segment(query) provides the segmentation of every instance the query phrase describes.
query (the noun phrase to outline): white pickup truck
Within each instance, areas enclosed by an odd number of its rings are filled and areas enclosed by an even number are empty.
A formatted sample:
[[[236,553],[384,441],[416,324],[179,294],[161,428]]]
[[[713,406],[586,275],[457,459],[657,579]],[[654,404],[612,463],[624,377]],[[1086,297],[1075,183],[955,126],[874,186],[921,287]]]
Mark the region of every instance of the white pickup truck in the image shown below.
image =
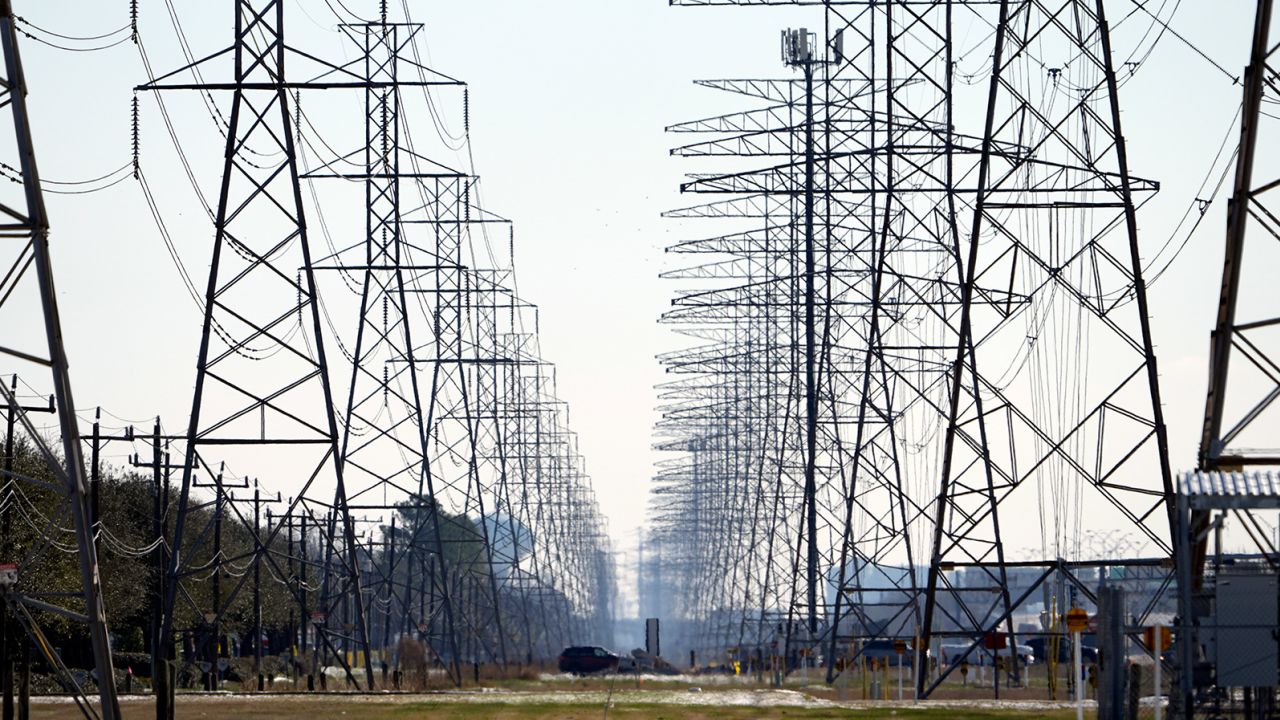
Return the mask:
[[[941,645],[940,661],[945,665],[951,665],[966,660],[970,665],[993,666],[994,664],[992,651],[980,646],[973,648],[965,659],[965,652],[972,646],[969,644]],[[1035,664],[1035,655],[1033,650],[1029,645],[1017,644],[1015,651],[1017,656],[1023,665]],[[1007,658],[1009,654],[1008,649],[999,651],[1000,655]]]

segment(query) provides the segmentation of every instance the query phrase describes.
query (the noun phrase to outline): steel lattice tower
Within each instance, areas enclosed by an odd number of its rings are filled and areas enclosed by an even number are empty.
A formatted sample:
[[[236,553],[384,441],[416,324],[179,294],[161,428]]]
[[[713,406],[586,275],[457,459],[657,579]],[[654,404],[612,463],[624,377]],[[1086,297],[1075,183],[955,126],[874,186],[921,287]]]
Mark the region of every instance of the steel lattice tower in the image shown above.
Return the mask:
[[[869,97],[859,166],[869,179],[866,229],[855,249],[866,306],[855,321],[866,349],[856,368],[852,435],[844,523],[845,539],[836,568],[835,627],[826,649],[833,657],[845,643],[863,638],[911,638],[921,625],[923,579],[917,569],[923,560],[926,499],[935,459],[926,437],[936,427],[944,396],[948,348],[954,345],[955,319],[960,307],[957,297],[958,212],[966,206],[956,165],[979,141],[956,131],[952,88],[952,11],[950,3],[909,6],[898,3],[876,3],[828,10],[829,31],[845,49],[847,57],[836,72],[879,83],[884,91]],[[852,98],[836,98],[838,105],[858,105]]]
[[[8,666],[10,616],[21,627],[43,658],[72,692],[76,705],[87,717],[120,718],[113,671],[106,610],[102,600],[93,516],[90,512],[87,481],[57,302],[49,244],[49,220],[45,208],[27,103],[28,89],[17,42],[14,13],[10,0],[0,0],[0,47],[3,51],[3,76],[0,80],[0,104],[9,108],[12,144],[21,193],[0,200],[0,328],[0,357],[15,363],[30,379],[48,371],[53,390],[48,410],[55,413],[62,447],[55,451],[34,423],[18,391],[17,379],[0,383],[0,396],[6,411],[7,430],[0,474],[0,523],[0,563],[8,564],[0,594],[4,609],[1,655]],[[40,613],[51,613],[85,627],[93,649],[99,704],[95,710],[50,645],[42,629]],[[39,542],[22,549],[13,547],[10,526],[15,509],[9,499],[16,483],[58,496],[57,515],[51,516]],[[74,529],[79,587],[62,590],[34,586],[26,576],[37,573],[53,551],[53,534],[68,520]],[[52,483],[25,475],[15,465],[15,429],[51,474]],[[7,685],[5,701],[12,699]]]
[[[1274,417],[1273,404],[1280,394],[1280,348],[1275,331],[1280,322],[1269,309],[1258,310],[1246,301],[1242,311],[1241,298],[1262,281],[1245,272],[1250,259],[1265,264],[1269,255],[1249,256],[1265,251],[1264,239],[1278,233],[1271,197],[1277,184],[1269,174],[1257,179],[1257,160],[1275,133],[1262,106],[1274,98],[1275,48],[1272,44],[1273,4],[1270,0],[1258,0],[1250,59],[1244,78],[1244,104],[1239,157],[1229,209],[1224,268],[1216,326],[1212,336],[1209,384],[1198,465],[1201,471],[1227,470],[1248,465],[1280,465],[1280,452],[1266,434],[1258,435],[1268,419]],[[1233,367],[1232,356],[1239,358]]]
[[[480,210],[472,205],[473,176],[443,168],[421,185],[421,221],[433,232],[435,266],[431,273],[430,333],[416,360],[430,378],[427,434],[433,447],[428,464],[428,475],[433,478],[437,502],[446,501],[463,515],[480,519],[467,525],[463,532],[476,547],[450,577],[448,592],[465,599],[458,602],[457,619],[465,644],[461,652],[468,657],[506,665],[508,636],[504,629],[496,569],[499,561],[491,535],[501,479],[493,477],[493,464],[481,454],[481,436],[493,430],[495,415],[487,391],[494,386],[493,366],[498,363],[492,328],[482,320],[494,312],[484,298],[490,283],[476,267],[469,236]]]
[[[344,494],[339,504],[295,498],[275,519],[293,549],[293,529],[299,529],[299,566],[304,576],[289,580],[305,616],[308,609],[322,631],[332,626],[336,640],[319,649],[343,663],[347,650],[381,646],[383,661],[395,636],[418,635],[459,683],[461,662],[507,664],[512,656],[549,657],[569,638],[585,639],[598,599],[611,592],[610,565],[600,559],[607,537],[553,383],[536,342],[536,308],[519,298],[515,289],[511,223],[480,206],[478,177],[432,159],[415,145],[404,95],[409,91],[429,92],[433,87],[464,87],[461,82],[421,65],[415,41],[420,25],[382,21],[343,26],[360,50],[360,59],[338,66],[298,51],[310,80],[282,82],[285,91],[356,89],[364,92],[360,147],[299,175],[311,185],[327,177],[359,182],[364,220],[359,242],[334,245],[318,195],[310,188],[316,216],[332,252],[304,268],[343,281],[359,300],[353,329],[334,325],[328,309],[340,307],[342,293],[316,295],[337,345],[350,364],[339,455]],[[299,154],[313,123],[298,106],[292,116]],[[312,609],[304,573],[320,566],[319,604]],[[541,433],[530,439],[514,420],[538,417]],[[496,252],[490,229],[505,230],[508,258]],[[362,578],[356,586],[346,579],[350,568]],[[469,103],[464,94],[464,123],[469,129]],[[537,632],[522,629],[545,617]],[[363,661],[371,683],[370,652]]]
[[[142,90],[230,91],[232,99],[226,130],[226,151],[214,224],[215,232],[190,422],[185,439],[185,456],[161,640],[171,650],[176,626],[192,626],[203,647],[213,640],[209,631],[246,583],[243,577],[217,607],[188,607],[196,595],[178,589],[205,562],[207,530],[185,526],[198,472],[216,476],[224,460],[250,467],[264,460],[296,469],[287,484],[298,488],[286,516],[293,516],[300,507],[317,517],[327,517],[331,529],[323,535],[325,563],[322,601],[332,604],[354,600],[355,643],[364,651],[366,688],[373,683],[356,533],[343,476],[339,432],[326,355],[298,168],[290,92],[299,87],[329,88],[338,83],[292,83],[286,75],[286,58],[304,59],[285,44],[284,3],[279,0],[235,0],[233,45],[197,63],[206,64],[228,55],[234,65],[231,82],[180,82],[175,79],[195,67],[185,67],[142,86]],[[330,623],[330,606],[318,610],[317,641],[344,666],[344,629]],[[280,523],[262,533],[250,526],[260,550],[270,547],[285,526]],[[339,72],[342,87],[366,86],[352,73]],[[277,576],[288,577],[273,554],[263,553]]]
[[[1265,107],[1277,101],[1274,1],[1257,0],[1248,61],[1244,74],[1239,147],[1231,196],[1228,206],[1223,269],[1215,326],[1211,336],[1207,393],[1197,461],[1197,473],[1235,475],[1245,469],[1280,465],[1280,452],[1270,431],[1275,419],[1274,403],[1280,396],[1280,319],[1271,303],[1257,301],[1258,291],[1271,285],[1266,273],[1278,260],[1273,242],[1280,232],[1275,213],[1275,170],[1261,172],[1259,167],[1279,137],[1274,116]],[[1209,511],[1190,511],[1186,539],[1178,560],[1184,602],[1180,607],[1186,627],[1178,660],[1185,667],[1194,663],[1201,621],[1194,606],[1185,600],[1202,590],[1213,519]],[[1217,703],[1192,691],[1198,684],[1190,673],[1181,677],[1181,709],[1187,718]],[[1249,538],[1264,555],[1275,550],[1265,533],[1248,531]],[[1249,511],[1236,511],[1237,517],[1249,518]],[[1262,525],[1253,520],[1255,530]]]
[[[665,493],[676,493],[683,482],[692,494],[688,527],[699,529],[693,547],[712,554],[713,571],[703,574],[698,561],[678,563],[703,584],[727,580],[731,588],[706,588],[696,595],[714,602],[746,603],[742,610],[703,607],[701,616],[761,610],[751,621],[725,619],[704,645],[758,645],[771,634],[790,648],[812,647],[826,632],[830,613],[826,574],[834,566],[845,500],[842,478],[846,449],[841,427],[849,381],[848,364],[857,350],[840,307],[857,302],[849,294],[861,269],[849,265],[851,226],[865,220],[856,182],[863,172],[850,148],[866,119],[833,108],[828,95],[863,96],[873,91],[865,79],[828,78],[833,62],[820,59],[807,35],[787,39],[787,61],[802,75],[801,79],[716,81],[702,84],[756,98],[766,107],[672,126],[671,132],[704,134],[710,138],[673,151],[681,156],[761,158],[774,166],[729,174],[697,175],[684,191],[728,196],[724,199],[667,214],[677,218],[731,218],[762,227],[674,246],[672,252],[730,256],[666,275],[690,281],[738,281],[739,286],[684,292],[664,321],[688,326],[681,331],[710,343],[662,358],[671,372],[696,376],[664,387],[664,397],[680,402],[665,409],[661,432],[675,435],[665,449],[689,452],[689,464],[673,464],[659,479]],[[740,538],[742,555],[715,549],[725,536]],[[750,518],[768,516],[773,528],[759,528]]]
[[[429,469],[423,409],[424,405],[414,337],[422,328],[414,321],[416,278],[439,269],[429,250],[412,245],[402,209],[402,195],[416,183],[436,181],[439,171],[403,167],[407,153],[402,138],[401,93],[407,88],[462,85],[457,81],[433,72],[415,80],[401,78],[402,58],[421,26],[388,23],[384,21],[342,28],[361,50],[360,72],[363,82],[365,133],[362,145],[363,173],[343,172],[332,164],[305,174],[306,179],[337,178],[364,182],[365,240],[319,260],[316,269],[340,273],[360,287],[360,304],[351,363],[346,410],[343,415],[342,461],[352,509],[361,512],[407,511],[413,522],[405,537],[389,537],[387,548],[401,547],[399,562],[371,563],[384,592],[394,592],[396,578],[425,549],[435,571],[423,571],[423,585],[431,600],[414,605],[402,599],[403,620],[396,629],[423,628],[433,647],[447,651],[452,678],[459,681],[458,640],[454,627],[453,598],[443,585],[451,572],[444,553],[434,478]],[[381,634],[383,653],[388,653],[389,634],[386,627]],[[431,608],[428,617],[414,617],[413,608]]]
[[[973,217],[962,268],[960,336],[952,371],[948,417],[922,634],[925,641],[951,624],[973,643],[1003,623],[1012,637],[1012,613],[1018,603],[1008,596],[1000,510],[1038,489],[1041,508],[1062,488],[1074,485],[1107,502],[1089,508],[1095,523],[1106,517],[1143,534],[1163,555],[1171,555],[1173,489],[1137,230],[1136,206],[1158,186],[1130,174],[1120,119],[1120,101],[1104,2],[1000,3]],[[974,302],[983,278],[1009,278],[1010,295],[1026,298],[1015,308]],[[1009,381],[996,374],[1020,344],[1025,347],[1034,370]],[[1032,36],[1038,41],[1037,55],[1048,52],[1073,61],[1038,78],[1027,70],[1041,61],[1029,49]],[[961,589],[949,584],[943,569],[970,565],[988,579]],[[1048,319],[1028,341],[1027,326],[1014,320],[1066,314],[1055,339]],[[1003,588],[995,603],[979,597],[987,585]],[[1036,100],[1061,91],[1068,99],[1050,104]],[[949,601],[956,610],[939,609]]]
[[[358,689],[372,689],[375,639],[385,667],[393,639],[418,636],[460,684],[462,662],[508,664],[510,657],[547,659],[564,645],[604,636],[612,621],[613,570],[606,531],[551,365],[540,356],[537,310],[516,293],[512,223],[482,208],[476,176],[427,158],[415,148],[403,102],[405,89],[420,89],[435,121],[440,121],[429,87],[463,85],[422,65],[414,41],[419,25],[381,21],[341,26],[360,48],[360,59],[339,65],[286,44],[284,3],[279,0],[233,0],[234,43],[137,88],[148,91],[191,90],[203,96],[225,140],[217,206],[208,210],[215,229],[189,426],[182,436],[162,435],[158,419],[151,439],[156,535],[169,540],[164,512],[170,472],[181,470],[179,506],[168,558],[162,544],[152,553],[160,572],[152,642],[157,658],[157,715],[172,717],[176,642],[185,641],[184,659],[201,664],[207,688],[217,686],[223,629],[236,623],[237,602],[252,592],[255,655],[261,659],[263,573],[288,588],[300,611],[290,631],[303,647],[314,637],[313,670],[335,661]],[[34,261],[41,285],[59,411],[67,447],[71,513],[83,540],[90,537],[78,445],[52,298],[42,205],[27,216],[29,240],[0,287],[7,302]],[[300,107],[302,90],[362,91],[364,138],[356,151],[311,170],[304,147],[319,133]],[[358,241],[333,245],[315,186],[324,177],[359,181],[363,227]],[[324,296],[316,275],[355,281],[358,307],[352,327],[335,327],[328,306],[342,306],[339,295]],[[21,92],[12,97],[28,200],[40,200]],[[110,667],[96,575],[86,575],[85,594],[99,667]],[[290,500],[264,495],[258,481],[234,473],[265,467],[270,484],[290,488]],[[16,390],[5,389],[9,421],[35,433]],[[4,40],[8,74],[20,78],[10,12]],[[315,259],[307,220],[317,220],[332,252]],[[103,714],[116,715],[109,671],[102,672]],[[350,362],[334,375],[324,353],[333,342]],[[501,228],[508,241],[506,258],[495,252],[489,228]],[[42,360],[13,343],[0,350],[26,360]],[[84,568],[96,569],[91,538],[81,550]],[[230,93],[225,115],[213,93]],[[224,545],[224,523],[241,525]],[[169,463],[173,441],[183,460]],[[132,428],[115,440],[136,442]],[[252,500],[235,493],[253,484]],[[215,71],[231,81],[205,81]]]
[[[686,332],[721,343],[667,357],[668,366],[703,373],[711,385],[680,383],[670,395],[701,415],[705,431],[665,413],[666,448],[689,451],[688,462],[667,466],[655,498],[661,546],[672,549],[695,527],[749,534],[751,546],[778,544],[761,554],[777,571],[759,574],[760,593],[734,585],[713,596],[746,603],[728,615],[783,613],[788,637],[797,607],[823,607],[823,646],[834,657],[858,639],[921,637],[920,649],[941,636],[975,645],[997,628],[1012,631],[1011,612],[1023,599],[1009,596],[1001,516],[1040,513],[1045,564],[1072,553],[1063,541],[1087,522],[1130,526],[1162,553],[1169,553],[1170,476],[1134,214],[1157,185],[1131,176],[1125,156],[1108,25],[1099,2],[920,3],[691,0],[681,5],[811,5],[825,8],[817,113],[796,115],[805,93],[782,93],[790,113],[751,116],[745,125],[716,120],[675,128],[724,133],[701,154],[780,157],[772,170],[697,177],[684,189],[739,193],[702,216],[781,218],[780,226],[805,227],[813,216],[819,232],[777,233],[774,247],[759,230],[676,246],[675,251],[711,253],[714,260],[677,277],[749,277],[743,287],[683,294],[671,315],[694,325]],[[815,400],[829,419],[829,468],[817,483],[782,483],[770,503],[742,503],[754,484],[751,465],[729,455],[716,456],[699,436],[747,437],[738,424],[749,418],[782,433],[748,453],[754,457],[796,457],[785,427],[814,415],[787,409],[810,386],[795,358],[808,356],[807,249],[815,242],[839,261],[817,266],[823,388]],[[961,17],[997,27],[983,81],[958,69],[953,29]],[[745,360],[775,336],[749,319],[772,303],[764,290],[789,283],[792,293],[779,293],[786,360],[749,369]],[[810,520],[785,512],[786,486],[806,489],[830,535],[813,572]],[[677,567],[690,576],[716,576],[731,553],[695,542],[680,550]],[[810,598],[813,577],[822,577],[824,602],[769,600],[768,593],[793,581]],[[665,495],[718,503],[669,515]],[[783,402],[758,414],[743,409],[748,397],[781,397]],[[739,253],[746,243],[774,265],[716,258]],[[709,611],[685,610],[700,628],[713,628]],[[1078,508],[1085,497],[1099,500],[1086,521]],[[984,98],[961,92],[981,82],[990,87]],[[966,47],[965,56],[988,57],[985,47]],[[977,108],[986,126],[965,128]],[[820,138],[810,147],[802,139],[807,126]]]

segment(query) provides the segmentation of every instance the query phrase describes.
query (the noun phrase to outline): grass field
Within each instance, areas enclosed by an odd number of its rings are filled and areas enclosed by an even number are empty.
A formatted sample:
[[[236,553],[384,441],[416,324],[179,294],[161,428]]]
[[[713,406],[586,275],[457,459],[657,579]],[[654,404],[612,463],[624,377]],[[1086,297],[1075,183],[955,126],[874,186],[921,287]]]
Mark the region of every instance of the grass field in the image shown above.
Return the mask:
[[[976,720],[1067,720],[1075,716],[1072,705],[1048,700],[1047,677],[1030,677],[1027,687],[1001,689],[1001,700],[994,701],[992,688],[956,682],[939,687],[932,700],[919,704],[869,701],[865,677],[828,687],[820,677],[801,674],[788,677],[784,687],[775,687],[752,678],[717,675],[574,677],[528,669],[515,677],[484,677],[460,690],[435,688],[405,693],[347,694],[341,692],[310,694],[291,692],[295,685],[283,679],[274,686],[279,691],[256,694],[236,691],[241,685],[228,683],[228,693],[179,693],[176,719],[231,718],[238,720],[302,718],[306,720],[373,720],[411,718],[451,720],[524,720],[528,719],[571,720],[622,718],[658,720],[801,720],[822,718]],[[83,716],[64,698],[34,698],[32,712],[33,720],[69,720]],[[155,707],[149,695],[132,695],[121,700],[124,720],[153,720]],[[895,684],[883,690],[886,698],[896,696]]]
[[[698,693],[654,689],[613,692],[572,691],[452,693],[437,695],[362,696],[269,695],[253,697],[237,695],[179,697],[177,719],[218,718],[281,720],[288,718],[359,720],[426,718],[445,720],[524,720],[528,719],[573,720],[620,718],[647,718],[653,720],[769,720],[779,719],[862,718],[981,720],[1018,717],[1023,720],[1064,720],[1075,716],[1069,708],[1040,703],[1011,703],[1004,707],[946,702],[925,707],[896,704],[841,703],[792,692],[714,690]],[[33,702],[33,720],[61,720],[81,717],[75,707],[64,702]],[[125,699],[122,709],[125,720],[150,720],[155,714],[149,698]]]

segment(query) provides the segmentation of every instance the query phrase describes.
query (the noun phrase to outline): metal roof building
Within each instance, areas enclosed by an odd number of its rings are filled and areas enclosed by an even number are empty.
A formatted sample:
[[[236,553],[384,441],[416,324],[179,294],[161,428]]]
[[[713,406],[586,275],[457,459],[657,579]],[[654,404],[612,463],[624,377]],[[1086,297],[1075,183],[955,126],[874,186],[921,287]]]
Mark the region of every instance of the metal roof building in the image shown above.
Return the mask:
[[[1179,494],[1190,509],[1280,509],[1280,473],[1268,471],[1249,472],[1188,472],[1179,475],[1178,490]]]

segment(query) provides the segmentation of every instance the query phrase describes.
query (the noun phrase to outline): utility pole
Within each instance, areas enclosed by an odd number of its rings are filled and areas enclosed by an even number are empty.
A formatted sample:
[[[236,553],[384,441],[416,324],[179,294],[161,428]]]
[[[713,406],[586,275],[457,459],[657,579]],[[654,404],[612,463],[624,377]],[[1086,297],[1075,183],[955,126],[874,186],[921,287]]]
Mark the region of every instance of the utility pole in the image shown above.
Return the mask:
[[[818,385],[818,358],[816,311],[817,303],[816,280],[814,96],[814,66],[813,47],[806,29],[792,34],[792,54],[789,62],[802,70],[804,81],[803,151],[804,169],[802,188],[804,199],[803,221],[804,237],[804,277],[805,455],[805,491],[807,555],[807,610],[809,641],[817,635],[820,574],[818,536],[817,447],[819,390]]]
[[[294,689],[297,690],[298,643],[297,635],[299,628],[295,618],[295,609],[291,604],[288,614],[287,636],[288,640],[288,650],[291,661],[288,676],[294,681]],[[286,553],[287,583],[291,586],[298,582],[295,565],[295,550],[294,537],[295,523],[292,515],[286,515],[284,519],[286,526]],[[268,525],[272,522],[269,516]],[[288,504],[292,504],[291,497]]]
[[[25,636],[15,625],[7,602],[0,598],[0,682],[3,686],[0,710],[4,720],[14,720],[14,666],[22,657],[24,664],[22,673],[24,688],[29,680],[29,651]],[[5,438],[1,480],[0,488],[13,476],[16,453],[16,435],[19,413],[57,413],[52,396],[47,405],[21,405],[17,399],[18,375],[10,377],[10,396],[6,404]],[[0,512],[0,564],[13,562],[14,553],[11,511]],[[24,692],[19,712],[24,719],[29,713],[29,696]]]
[[[391,618],[396,609],[395,575],[396,565],[395,551],[397,542],[396,527],[396,514],[393,510],[391,517],[390,530],[386,540],[387,566],[387,576],[386,580],[387,594],[387,607],[384,617],[382,640],[382,653],[381,657],[383,689],[386,689],[388,666],[388,661],[391,651]],[[407,609],[402,607],[401,612],[407,614]]]
[[[89,518],[91,527],[95,527],[100,520],[100,489],[101,485],[100,466],[100,445],[101,441],[100,426],[101,407],[95,409],[95,419],[92,427],[90,469],[90,497],[91,497]]]
[[[263,640],[263,628],[261,582],[261,575],[262,555],[268,552],[267,548],[255,545],[253,564],[253,606],[254,628],[253,640],[254,644],[254,667],[257,689],[260,693],[265,690],[264,677],[262,670]],[[254,487],[254,520],[255,544],[261,536],[262,497],[259,484],[255,480]],[[268,526],[271,526],[270,519],[270,510],[268,510]]]
[[[307,572],[310,561],[307,549],[307,514],[298,514],[299,528],[299,587],[296,595],[299,605],[300,627],[300,656],[305,657],[308,649],[308,637],[312,624],[308,604]],[[315,690],[314,662],[308,666],[307,681],[307,688],[309,692]]]
[[[156,720],[171,720],[174,714],[171,698],[170,684],[172,676],[170,665],[170,652],[166,647],[166,638],[162,635],[167,561],[164,542],[157,544],[152,552],[153,594],[151,601],[151,628],[152,680],[156,701]],[[152,440],[152,491],[153,507],[152,526],[154,538],[166,538],[163,522],[166,512],[162,470],[162,454],[160,421],[158,417],[153,427]]]
[[[223,485],[223,473],[226,468],[220,466],[219,473],[214,477],[215,489],[213,516],[213,546],[212,550],[215,564],[212,579],[212,611],[206,614],[207,632],[210,638],[203,643],[207,654],[205,660],[209,665],[208,671],[204,673],[205,690],[211,692],[219,690],[221,686],[220,679],[221,672],[218,662],[223,640],[220,624],[220,615],[219,608],[223,608],[222,597],[223,515],[225,492]]]

